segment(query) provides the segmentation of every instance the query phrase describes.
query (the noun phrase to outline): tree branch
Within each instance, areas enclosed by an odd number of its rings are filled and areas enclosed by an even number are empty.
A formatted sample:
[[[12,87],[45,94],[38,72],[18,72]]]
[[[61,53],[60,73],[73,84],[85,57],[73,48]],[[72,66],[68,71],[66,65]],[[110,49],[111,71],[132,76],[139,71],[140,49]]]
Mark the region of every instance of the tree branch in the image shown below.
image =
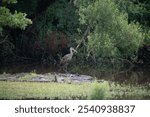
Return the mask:
[[[78,45],[76,47],[76,51],[82,43],[83,41],[85,44],[85,39],[89,33],[90,31],[90,26],[88,25],[86,30],[83,35]]]

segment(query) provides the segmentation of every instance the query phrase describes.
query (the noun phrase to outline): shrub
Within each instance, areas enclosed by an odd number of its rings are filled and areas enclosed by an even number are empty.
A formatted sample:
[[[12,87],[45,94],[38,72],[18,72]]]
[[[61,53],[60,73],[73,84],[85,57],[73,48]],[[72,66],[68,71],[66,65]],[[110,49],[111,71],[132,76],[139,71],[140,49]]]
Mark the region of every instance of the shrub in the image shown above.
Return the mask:
[[[91,2],[85,6],[85,4],[80,4],[79,12],[80,16],[80,23],[84,25],[89,25],[91,28],[91,33],[88,35],[87,50],[89,53],[93,53],[96,58],[102,57],[103,58],[117,58],[128,59],[132,61],[136,59],[139,46],[142,44],[143,40],[143,35],[141,32],[141,28],[139,24],[132,23],[128,24],[128,18],[127,14],[123,13],[118,10],[118,6],[111,0],[96,0],[93,2]]]
[[[108,82],[104,81],[106,82],[101,83],[95,82],[92,84],[92,88],[88,96],[88,99],[92,100],[96,100],[107,99],[108,95],[109,96],[108,92],[109,90],[109,86]]]

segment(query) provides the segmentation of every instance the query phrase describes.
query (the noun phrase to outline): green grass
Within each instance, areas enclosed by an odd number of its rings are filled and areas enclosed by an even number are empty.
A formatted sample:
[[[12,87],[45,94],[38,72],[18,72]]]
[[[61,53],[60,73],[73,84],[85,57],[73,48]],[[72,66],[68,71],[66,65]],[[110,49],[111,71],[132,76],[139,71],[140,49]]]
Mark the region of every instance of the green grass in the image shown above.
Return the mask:
[[[110,84],[110,90],[111,88],[110,95],[111,95],[110,99],[128,99],[132,100],[132,99],[136,100],[143,99],[150,99],[150,84],[138,85],[137,84],[135,85],[119,84],[114,83]]]
[[[122,84],[122,85],[111,83],[105,82],[107,81],[100,83],[95,82],[93,83],[74,84],[70,84],[50,83],[30,82],[16,82],[4,81],[0,81],[0,99],[68,99],[66,100],[71,99],[104,99],[150,99],[150,89],[149,87],[150,85],[144,86],[134,86]]]
[[[93,83],[75,84],[69,84],[51,83],[47,83],[29,82],[18,82],[0,81],[0,99],[87,99],[88,96],[90,99],[90,95],[92,95],[92,91],[91,91],[94,87]],[[104,99],[104,95],[103,93],[100,99]],[[105,89],[103,89],[99,91],[103,91]],[[99,84],[100,85],[104,83]]]

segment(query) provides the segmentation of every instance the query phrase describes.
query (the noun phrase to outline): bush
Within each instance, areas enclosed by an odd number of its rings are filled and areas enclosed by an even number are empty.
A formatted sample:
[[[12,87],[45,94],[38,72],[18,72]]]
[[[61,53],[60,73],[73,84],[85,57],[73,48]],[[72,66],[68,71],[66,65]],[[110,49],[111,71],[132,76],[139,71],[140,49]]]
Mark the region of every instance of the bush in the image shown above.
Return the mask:
[[[109,96],[108,92],[109,90],[109,86],[108,82],[104,81],[106,82],[101,83],[95,82],[92,84],[92,88],[88,96],[88,99],[93,100],[98,100],[107,99],[108,95]]]
[[[85,25],[89,25],[91,28],[91,32],[88,36],[87,49],[88,52],[93,54],[96,58],[102,57],[103,58],[117,58],[128,59],[132,61],[136,59],[139,46],[142,44],[143,40],[143,35],[141,32],[141,28],[138,24],[132,23],[129,24],[127,14],[123,13],[122,13],[118,10],[118,6],[111,0],[96,0],[95,2],[91,2],[86,6],[82,3],[80,6],[79,12],[80,16],[80,20],[81,24]]]
[[[2,1],[4,2],[0,3],[1,7],[0,5],[0,61],[7,60],[7,58],[13,55],[13,50],[15,47],[14,43],[12,42],[12,38],[11,38],[9,33],[10,33],[10,28],[14,28],[19,28],[23,30],[30,24],[32,24],[32,21],[26,17],[28,15],[25,13],[19,12],[15,10],[13,14],[12,11],[8,8],[6,8],[6,3],[10,4],[15,3],[17,3],[17,0],[8,0],[6,1]],[[7,27],[11,27],[9,28]]]

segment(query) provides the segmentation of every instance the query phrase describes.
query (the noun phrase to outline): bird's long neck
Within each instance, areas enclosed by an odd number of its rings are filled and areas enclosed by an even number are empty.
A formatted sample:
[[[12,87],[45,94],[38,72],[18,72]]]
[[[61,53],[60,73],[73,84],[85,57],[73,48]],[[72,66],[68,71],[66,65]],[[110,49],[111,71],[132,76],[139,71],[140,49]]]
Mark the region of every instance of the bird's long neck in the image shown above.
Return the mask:
[[[73,51],[71,50],[70,49],[70,54],[73,55]]]

